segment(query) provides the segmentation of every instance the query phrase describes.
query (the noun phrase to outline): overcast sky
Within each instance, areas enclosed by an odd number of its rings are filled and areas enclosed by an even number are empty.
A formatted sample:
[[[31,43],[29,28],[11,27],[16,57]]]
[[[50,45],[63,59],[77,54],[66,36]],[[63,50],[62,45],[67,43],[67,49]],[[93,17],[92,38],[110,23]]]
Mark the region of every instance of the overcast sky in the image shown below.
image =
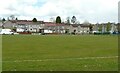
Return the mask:
[[[95,23],[100,22],[98,23],[107,22],[118,22],[118,1],[120,1],[120,0],[0,0],[0,18],[6,17],[4,18],[6,18],[13,14],[14,15],[20,19],[32,20],[35,17],[39,20],[49,21],[51,17],[54,18],[57,16],[61,16],[62,20],[64,20],[65,21],[67,17],[72,17],[73,15],[76,16],[77,20],[81,22],[80,23],[84,22],[86,20],[92,23]]]

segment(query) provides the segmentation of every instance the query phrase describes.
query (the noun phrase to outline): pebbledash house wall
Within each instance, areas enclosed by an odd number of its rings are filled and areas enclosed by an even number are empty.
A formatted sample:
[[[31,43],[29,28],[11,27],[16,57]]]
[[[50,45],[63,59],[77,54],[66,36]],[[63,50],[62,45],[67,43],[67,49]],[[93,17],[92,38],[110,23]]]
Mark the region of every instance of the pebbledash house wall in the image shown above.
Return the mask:
[[[37,32],[41,31],[39,30],[44,28],[44,25],[42,24],[16,24],[18,25],[14,26],[16,28],[17,32]],[[20,30],[21,30],[22,31],[20,31]]]
[[[84,25],[83,27],[83,24],[71,24],[73,25],[69,25],[68,29],[69,27],[69,33],[84,34],[88,34],[90,31],[90,30],[88,25]]]
[[[32,32],[39,32],[41,28],[42,30],[44,27],[44,26],[43,22],[35,22],[29,21],[21,20],[19,21],[8,21],[4,22],[3,27],[6,28],[12,29],[16,29],[16,32],[29,32],[27,31]]]
[[[4,28],[16,29],[17,31],[15,32],[29,32],[27,31],[32,32],[39,32],[39,33],[43,32],[44,34],[44,31],[50,31],[52,33],[60,33],[58,34],[62,33],[62,34],[66,33],[66,32],[70,34],[71,33],[75,32],[77,34],[89,34],[90,31],[89,26],[88,24],[58,24],[50,22],[45,22],[41,21],[35,22],[24,20],[19,20],[17,21],[5,21],[4,24],[0,23],[2,24]],[[102,32],[106,32],[106,24],[105,23],[103,24],[94,24],[93,27],[93,31],[98,31],[100,25],[102,25]],[[117,24],[113,23],[111,23],[111,32],[118,31],[117,28]]]
[[[44,32],[45,31],[44,33],[53,33],[58,34],[56,33],[60,34],[64,34],[67,29],[66,30],[66,25],[64,24],[58,24],[49,22],[45,22]]]

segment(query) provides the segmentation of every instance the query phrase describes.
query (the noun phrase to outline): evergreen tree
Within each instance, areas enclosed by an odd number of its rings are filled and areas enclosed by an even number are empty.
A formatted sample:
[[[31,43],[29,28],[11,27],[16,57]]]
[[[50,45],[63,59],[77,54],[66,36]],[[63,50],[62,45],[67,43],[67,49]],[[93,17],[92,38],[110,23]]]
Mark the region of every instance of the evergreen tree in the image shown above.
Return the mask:
[[[4,17],[2,20],[3,22],[6,21]]]
[[[61,18],[62,17],[58,16],[56,18],[56,23],[61,23]]]
[[[37,22],[37,19],[35,18],[34,17],[32,21],[34,22]]]

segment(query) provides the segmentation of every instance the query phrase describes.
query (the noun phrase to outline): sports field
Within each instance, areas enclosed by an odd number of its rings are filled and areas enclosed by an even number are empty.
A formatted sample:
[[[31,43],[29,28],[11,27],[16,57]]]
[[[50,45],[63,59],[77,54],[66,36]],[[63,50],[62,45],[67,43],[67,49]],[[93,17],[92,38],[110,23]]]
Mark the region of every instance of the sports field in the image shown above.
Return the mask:
[[[43,36],[39,35],[3,35],[2,37],[3,43],[2,41],[3,48],[2,46],[3,60],[3,71],[117,71],[118,69],[118,40],[117,36],[113,35],[106,35],[102,36],[100,35],[96,36],[92,35],[74,36],[64,35],[60,36],[56,35],[46,36],[48,35]]]

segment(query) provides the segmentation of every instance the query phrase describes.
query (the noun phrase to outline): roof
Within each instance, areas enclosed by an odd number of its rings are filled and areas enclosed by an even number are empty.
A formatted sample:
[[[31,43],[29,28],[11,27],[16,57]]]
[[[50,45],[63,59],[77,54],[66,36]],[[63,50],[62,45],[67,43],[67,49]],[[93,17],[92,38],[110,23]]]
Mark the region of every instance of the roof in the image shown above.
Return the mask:
[[[14,20],[10,22],[13,22],[11,23],[23,24],[27,24],[31,25],[36,24],[41,24],[45,22],[41,21],[34,22],[30,20],[16,20],[18,21]]]
[[[45,24],[45,26],[64,26],[66,25],[61,23],[61,24],[51,22],[44,22]]]
[[[70,24],[74,27],[79,27],[77,26],[85,27],[89,27],[91,25],[79,24]]]

